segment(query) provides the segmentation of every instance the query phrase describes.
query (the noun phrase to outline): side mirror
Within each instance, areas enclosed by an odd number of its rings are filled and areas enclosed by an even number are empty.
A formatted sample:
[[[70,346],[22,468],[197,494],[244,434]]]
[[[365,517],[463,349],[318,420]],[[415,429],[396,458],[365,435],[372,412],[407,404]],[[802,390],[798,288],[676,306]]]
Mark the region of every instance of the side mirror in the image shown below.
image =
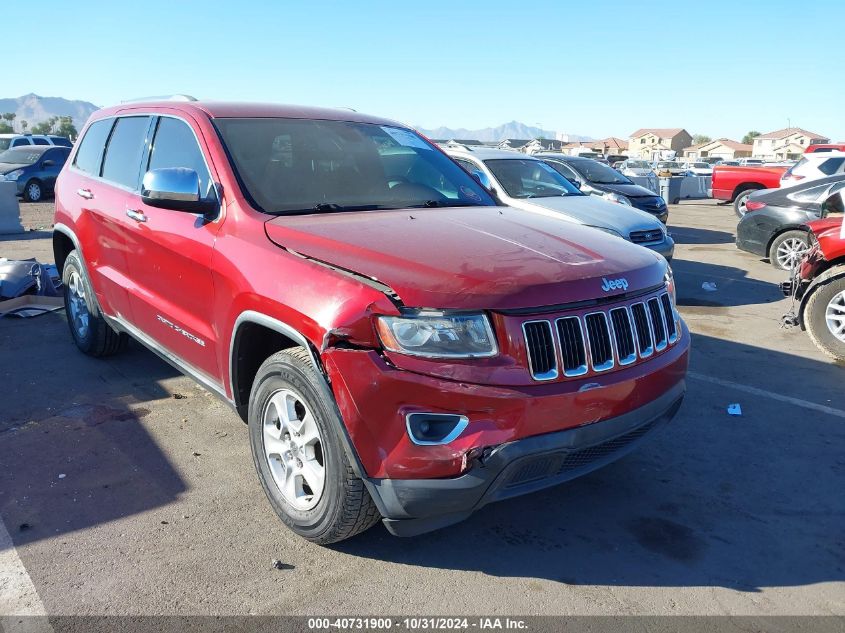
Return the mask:
[[[198,175],[194,170],[186,168],[162,168],[148,171],[143,178],[141,193],[142,201],[149,206],[193,213],[208,213],[216,210],[216,203],[203,200],[200,191],[200,184]]]
[[[45,167],[51,167],[56,165],[56,161],[49,159],[42,161],[42,166]]]
[[[580,180],[573,178],[567,178],[573,186],[580,190],[582,186],[582,182]]]
[[[478,169],[474,169],[471,173],[471,176],[482,186],[489,191],[492,189],[492,184],[488,176],[482,171]]]

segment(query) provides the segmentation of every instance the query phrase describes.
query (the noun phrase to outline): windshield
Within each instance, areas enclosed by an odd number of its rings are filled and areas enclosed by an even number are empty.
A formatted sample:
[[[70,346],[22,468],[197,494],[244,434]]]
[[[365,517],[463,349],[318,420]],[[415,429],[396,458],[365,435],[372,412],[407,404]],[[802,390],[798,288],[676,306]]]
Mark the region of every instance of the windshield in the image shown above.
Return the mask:
[[[538,198],[555,197],[571,195],[583,195],[572,183],[544,162],[530,159],[491,159],[484,162],[504,189],[508,195],[514,198]]]
[[[10,146],[12,139],[6,138],[0,138],[0,150],[7,150]]]
[[[488,192],[461,168],[420,136],[408,129],[345,121],[268,118],[253,119],[216,119],[215,123],[234,165],[239,181],[252,202],[258,209],[271,214],[317,213],[417,207],[461,206],[493,206],[495,202]]]
[[[592,160],[582,160],[569,160],[566,164],[570,167],[578,172],[587,182],[598,184],[632,184],[630,180],[617,171],[606,165]],[[565,174],[564,168],[553,163],[553,167],[563,174]]]
[[[28,147],[30,148],[14,148],[0,153],[0,163],[11,164],[31,165],[38,161],[44,151],[37,148]]]
[[[639,169],[650,169],[650,165],[644,161],[626,161],[626,168]]]

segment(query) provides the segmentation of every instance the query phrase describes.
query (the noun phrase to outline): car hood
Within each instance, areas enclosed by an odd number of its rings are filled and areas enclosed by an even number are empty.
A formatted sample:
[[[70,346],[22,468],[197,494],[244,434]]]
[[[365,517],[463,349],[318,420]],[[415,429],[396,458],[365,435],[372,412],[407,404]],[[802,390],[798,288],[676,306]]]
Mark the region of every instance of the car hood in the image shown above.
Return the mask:
[[[626,236],[632,231],[660,229],[661,224],[654,216],[630,206],[607,201],[598,196],[586,195],[582,196],[565,196],[549,198],[533,198],[521,201],[519,206],[533,211],[533,207],[540,207],[564,214],[586,225],[610,228]]]
[[[667,263],[653,252],[597,230],[545,216],[506,207],[470,207],[464,208],[418,209],[278,217],[264,224],[270,241],[295,253],[371,278],[391,287],[406,306],[442,309],[513,309],[557,305],[621,294],[626,290],[603,291],[603,280],[626,279],[628,293],[663,284]]]
[[[32,166],[27,164],[20,164],[0,163],[0,174],[4,174],[9,173],[18,169],[21,169]]]
[[[589,183],[589,186],[600,191],[612,192],[630,197],[656,197],[657,194],[650,190],[642,186],[634,184],[605,184]]]

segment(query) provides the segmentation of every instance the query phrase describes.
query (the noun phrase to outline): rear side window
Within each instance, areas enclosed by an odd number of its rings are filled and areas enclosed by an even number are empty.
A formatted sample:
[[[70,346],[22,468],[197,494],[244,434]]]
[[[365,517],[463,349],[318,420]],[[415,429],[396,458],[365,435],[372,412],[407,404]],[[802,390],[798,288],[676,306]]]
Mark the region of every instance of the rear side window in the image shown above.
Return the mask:
[[[807,202],[812,203],[817,202],[821,202],[821,196],[825,195],[829,187],[828,184],[812,187],[803,191],[794,193],[789,196],[792,199],[799,202]]]
[[[48,139],[38,137],[34,137],[33,136],[32,141],[34,145],[50,145],[49,141],[46,140]]]
[[[844,161],[845,163],[845,158],[831,158],[819,164],[819,170],[827,175],[831,175],[838,172],[841,168]]]
[[[92,123],[81,140],[73,163],[76,168],[90,175],[99,176],[101,160],[105,144],[113,123],[112,119],[107,119]]]
[[[150,117],[124,117],[117,120],[106,148],[101,177],[112,182],[133,189],[137,189],[142,158],[145,148],[146,133],[149,127]]]
[[[57,146],[68,147],[72,147],[72,143],[67,138],[61,137],[50,137],[53,144]]]
[[[211,179],[202,154],[192,129],[183,121],[167,117],[161,117],[158,123],[149,161],[148,170],[179,167],[192,169],[198,174],[200,183],[200,190],[204,198],[209,196],[211,185]]]

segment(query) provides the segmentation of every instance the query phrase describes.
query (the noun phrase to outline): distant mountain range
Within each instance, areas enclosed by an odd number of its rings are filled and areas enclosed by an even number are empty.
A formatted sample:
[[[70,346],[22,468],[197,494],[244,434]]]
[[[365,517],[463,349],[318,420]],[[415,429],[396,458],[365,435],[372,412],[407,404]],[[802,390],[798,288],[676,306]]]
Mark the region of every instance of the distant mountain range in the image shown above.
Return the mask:
[[[423,134],[432,139],[458,139],[477,140],[485,142],[495,142],[510,138],[517,139],[528,139],[539,138],[556,139],[556,131],[545,130],[516,121],[512,121],[497,127],[491,127],[473,130],[462,128],[455,129],[446,127],[441,127],[433,129],[428,129],[417,127]],[[594,140],[590,137],[571,134],[567,136],[571,142],[582,140]]]
[[[70,116],[76,128],[80,130],[90,115],[99,108],[94,104],[84,101],[72,100],[56,97],[44,97],[34,94],[30,94],[15,98],[0,98],[0,114],[12,112],[16,114],[15,129],[21,132],[20,121],[25,120],[28,124],[28,129],[32,128],[33,124],[39,123],[55,116]]]

